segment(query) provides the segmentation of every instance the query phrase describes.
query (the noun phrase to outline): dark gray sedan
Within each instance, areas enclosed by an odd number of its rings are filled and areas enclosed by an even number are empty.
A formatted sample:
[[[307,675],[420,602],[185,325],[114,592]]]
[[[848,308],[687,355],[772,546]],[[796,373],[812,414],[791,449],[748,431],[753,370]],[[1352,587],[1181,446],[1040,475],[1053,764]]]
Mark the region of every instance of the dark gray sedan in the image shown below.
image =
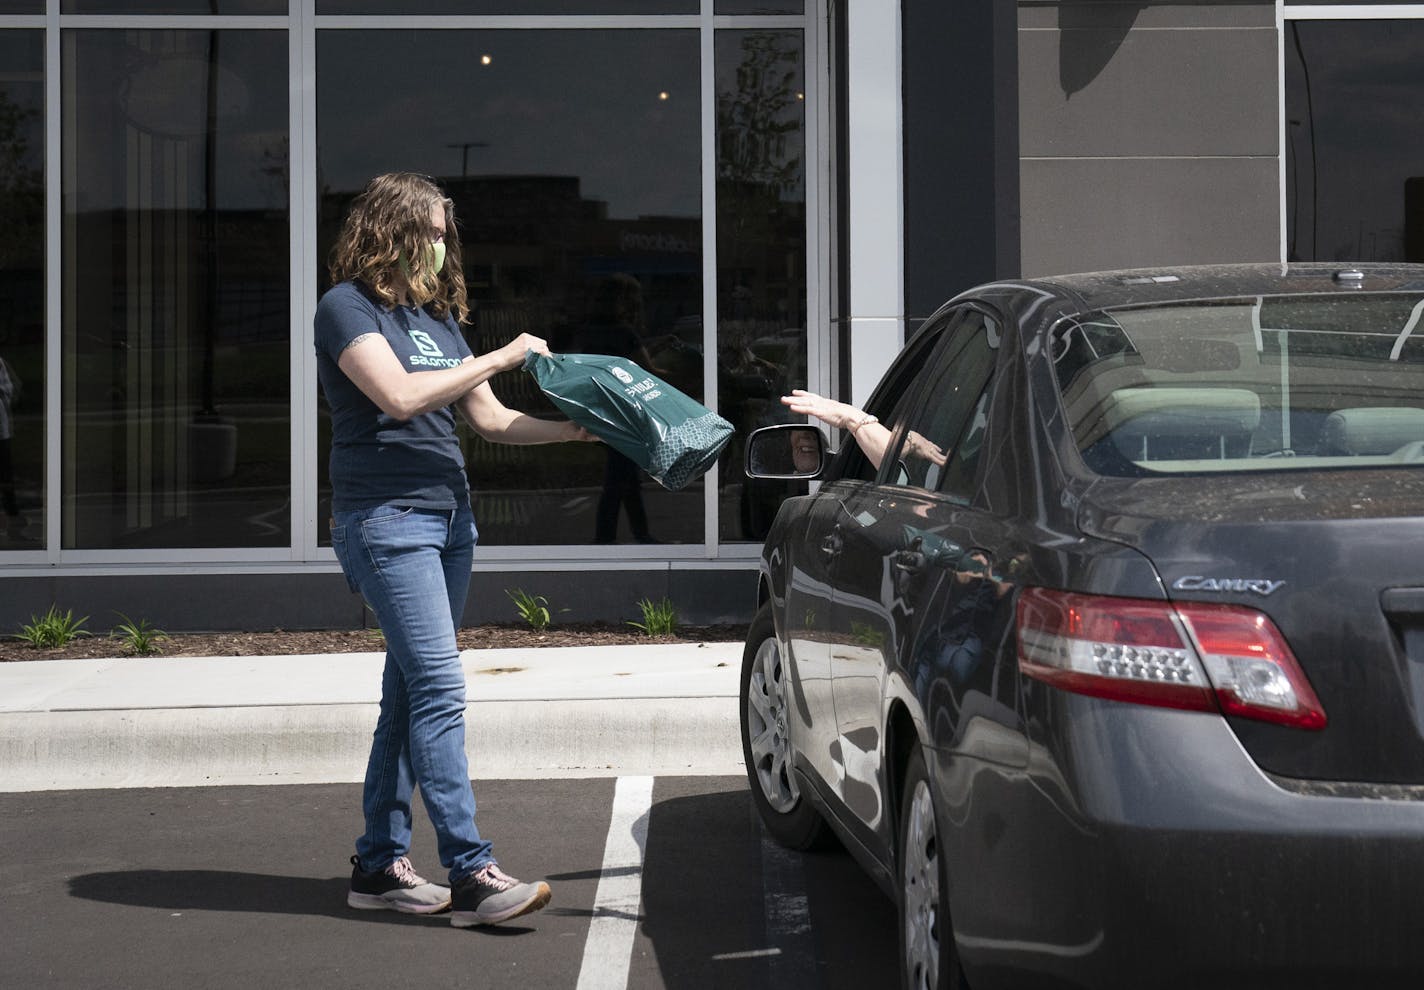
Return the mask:
[[[888,451],[874,459],[848,440],[832,453],[816,425],[767,427],[748,441],[750,476],[819,480],[815,492],[785,501],[763,549],[758,606],[742,670],[742,731],[750,787],[768,830],[787,846],[811,848],[832,832],[899,903],[904,987],[1418,987],[1424,979],[1424,265],[1267,265],[1113,272],[985,285],[949,301],[907,344],[864,409],[894,433]]]

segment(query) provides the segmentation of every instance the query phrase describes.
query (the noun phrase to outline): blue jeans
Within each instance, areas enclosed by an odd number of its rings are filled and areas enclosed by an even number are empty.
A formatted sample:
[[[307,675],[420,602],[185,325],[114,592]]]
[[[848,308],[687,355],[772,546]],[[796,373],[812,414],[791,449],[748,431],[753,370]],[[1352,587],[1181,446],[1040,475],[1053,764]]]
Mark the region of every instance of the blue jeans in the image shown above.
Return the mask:
[[[386,505],[334,514],[331,527],[332,544],[351,588],[360,592],[373,610],[387,645],[379,716],[366,773],[363,796],[365,831],[355,845],[362,869],[377,870],[409,852],[411,836],[411,797],[417,783],[437,836],[439,856],[453,883],[492,859],[489,842],[481,838],[475,823],[476,806],[465,751],[465,680],[455,636],[464,606],[477,534],[469,505],[453,510],[435,510]]]

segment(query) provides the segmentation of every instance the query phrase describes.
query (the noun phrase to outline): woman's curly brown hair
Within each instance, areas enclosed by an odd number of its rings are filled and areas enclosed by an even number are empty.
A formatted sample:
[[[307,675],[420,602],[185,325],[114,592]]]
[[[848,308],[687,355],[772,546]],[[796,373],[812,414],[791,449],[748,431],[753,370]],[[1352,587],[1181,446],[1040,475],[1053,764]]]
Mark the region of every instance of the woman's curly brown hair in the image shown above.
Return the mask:
[[[403,289],[414,304],[427,307],[438,319],[453,313],[458,322],[468,322],[469,310],[461,261],[461,248],[452,202],[430,178],[412,173],[389,173],[375,177],[353,201],[340,235],[331,252],[328,269],[333,284],[357,278],[387,306],[394,307]],[[438,274],[433,269],[431,206],[441,204],[444,211],[446,256],[444,266]]]

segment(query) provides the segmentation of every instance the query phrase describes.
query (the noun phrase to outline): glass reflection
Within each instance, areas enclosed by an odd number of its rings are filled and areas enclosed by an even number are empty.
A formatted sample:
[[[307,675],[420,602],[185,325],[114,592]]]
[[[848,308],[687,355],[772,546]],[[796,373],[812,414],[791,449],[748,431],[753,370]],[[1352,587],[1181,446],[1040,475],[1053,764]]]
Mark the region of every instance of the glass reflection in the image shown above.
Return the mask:
[[[6,234],[0,241],[0,524],[0,550],[44,548],[45,377],[44,372],[44,272],[43,89],[43,33],[39,31],[0,31],[0,227]]]
[[[175,14],[202,15],[287,15],[289,7],[288,0],[62,0],[61,13],[68,14],[150,15]]]
[[[1424,97],[1424,63],[1417,55],[1424,47],[1424,20],[1286,22],[1287,251],[1289,260],[1424,261],[1424,172],[1419,165],[1424,148],[1412,111]]]
[[[713,13],[721,15],[802,14],[805,7],[804,0],[716,0]]]
[[[697,33],[689,30],[396,31],[392,32],[323,31],[318,33],[318,171],[322,194],[319,249],[324,260],[351,199],[373,175],[404,168],[432,174],[453,200],[461,234],[467,287],[475,312],[466,336],[475,353],[488,352],[524,331],[544,335],[555,351],[624,354],[695,398],[703,397]],[[702,483],[669,493],[600,445],[515,446],[488,444],[467,429],[462,435],[482,545],[557,545],[598,543],[703,542]],[[440,79],[438,127],[412,129],[409,121],[432,119],[432,95],[399,87],[372,89],[367,78],[371,64],[426,64],[456,67]],[[506,405],[538,416],[559,416],[527,373],[499,374],[491,384]],[[328,427],[321,425],[319,518],[329,513]],[[376,134],[401,134],[401,140],[372,140]]]
[[[805,489],[805,483],[747,479],[743,470],[745,437],[758,427],[791,419],[778,399],[807,380],[806,212],[803,38],[801,31],[718,31],[716,41],[717,240],[719,412],[734,425],[738,434],[721,457],[719,474],[720,538],[724,541],[762,541],[783,498]]]
[[[66,548],[258,547],[290,544],[290,416],[287,36],[283,31],[65,31],[65,57],[63,199],[63,543]]]
[[[699,10],[699,0],[317,0],[316,14],[383,15],[443,14],[476,15],[551,15],[566,14],[589,15],[631,14],[657,15],[676,14],[696,14]]]

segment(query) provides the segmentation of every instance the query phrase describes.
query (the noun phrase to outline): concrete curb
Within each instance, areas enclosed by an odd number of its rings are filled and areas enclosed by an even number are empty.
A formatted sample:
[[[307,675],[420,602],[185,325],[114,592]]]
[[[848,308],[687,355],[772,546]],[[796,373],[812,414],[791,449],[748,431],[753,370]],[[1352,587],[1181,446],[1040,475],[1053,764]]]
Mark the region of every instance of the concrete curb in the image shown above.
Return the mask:
[[[0,664],[0,684],[11,703],[0,705],[0,791],[361,781],[378,709],[379,659],[369,655],[300,658],[201,658],[199,662],[96,662],[82,668],[51,660],[38,670]],[[737,705],[740,644],[711,644],[684,648],[591,648],[570,650],[472,651],[464,656],[472,699],[466,710],[467,750],[475,779],[636,774],[742,774]]]

